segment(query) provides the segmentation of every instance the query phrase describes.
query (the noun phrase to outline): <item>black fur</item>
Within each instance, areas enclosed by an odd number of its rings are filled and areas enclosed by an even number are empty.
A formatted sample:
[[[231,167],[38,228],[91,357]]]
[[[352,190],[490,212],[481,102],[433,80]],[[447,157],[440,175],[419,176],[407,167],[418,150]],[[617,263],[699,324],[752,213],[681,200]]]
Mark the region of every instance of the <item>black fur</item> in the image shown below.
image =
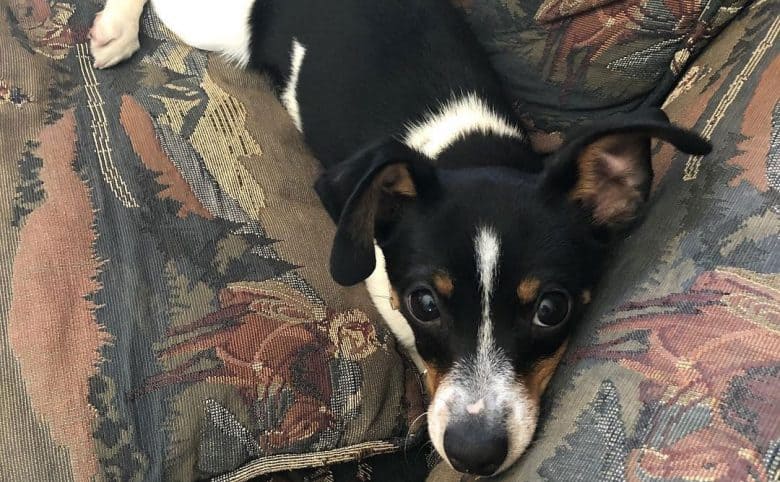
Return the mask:
[[[499,113],[511,119],[512,114],[497,77],[467,24],[446,0],[341,0],[328,2],[319,0],[261,0],[256,2],[252,12],[251,66],[269,73],[279,86],[285,85],[289,76],[292,39],[297,39],[307,50],[297,88],[305,140],[312,151],[324,166],[331,167],[347,159],[366,146],[398,134],[406,123],[418,120],[431,109],[461,93],[475,92]],[[530,154],[526,146],[522,146],[523,153]]]

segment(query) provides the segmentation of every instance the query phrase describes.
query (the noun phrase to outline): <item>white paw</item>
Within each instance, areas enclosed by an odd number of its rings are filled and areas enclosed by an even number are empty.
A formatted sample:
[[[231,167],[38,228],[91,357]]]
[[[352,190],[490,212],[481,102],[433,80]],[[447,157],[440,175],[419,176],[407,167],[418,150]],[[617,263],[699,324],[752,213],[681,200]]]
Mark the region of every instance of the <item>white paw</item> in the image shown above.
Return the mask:
[[[139,30],[139,18],[130,13],[119,10],[104,10],[96,15],[93,25],[90,31],[90,49],[95,60],[94,67],[99,69],[108,68],[132,56],[140,47],[138,36]]]

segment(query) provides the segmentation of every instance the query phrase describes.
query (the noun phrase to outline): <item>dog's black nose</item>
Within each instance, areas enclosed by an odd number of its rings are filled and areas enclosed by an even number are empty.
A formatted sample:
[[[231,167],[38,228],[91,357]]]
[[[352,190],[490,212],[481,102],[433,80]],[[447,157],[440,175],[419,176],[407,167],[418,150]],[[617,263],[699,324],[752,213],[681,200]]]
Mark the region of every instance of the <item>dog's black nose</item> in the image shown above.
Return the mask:
[[[502,424],[490,424],[482,416],[470,416],[464,419],[450,423],[444,433],[444,450],[453,468],[460,472],[485,476],[495,473],[505,460],[508,452],[508,440],[506,431]]]

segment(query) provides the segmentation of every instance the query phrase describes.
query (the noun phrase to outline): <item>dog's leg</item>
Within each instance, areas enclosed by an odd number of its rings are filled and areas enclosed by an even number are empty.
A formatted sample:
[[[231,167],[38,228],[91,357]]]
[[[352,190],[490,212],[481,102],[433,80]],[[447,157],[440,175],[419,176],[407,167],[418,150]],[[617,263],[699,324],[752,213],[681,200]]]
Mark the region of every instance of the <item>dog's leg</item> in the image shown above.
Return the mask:
[[[221,2],[210,0],[151,0],[155,12],[165,25],[185,43],[199,49],[217,52],[241,66],[246,66],[249,60],[250,30],[250,15],[255,0],[228,0]]]
[[[138,36],[140,19],[144,5],[147,0],[108,0],[103,11],[97,14],[90,32],[90,46],[92,54],[95,60],[94,67],[101,69],[110,67],[130,57],[140,46]]]

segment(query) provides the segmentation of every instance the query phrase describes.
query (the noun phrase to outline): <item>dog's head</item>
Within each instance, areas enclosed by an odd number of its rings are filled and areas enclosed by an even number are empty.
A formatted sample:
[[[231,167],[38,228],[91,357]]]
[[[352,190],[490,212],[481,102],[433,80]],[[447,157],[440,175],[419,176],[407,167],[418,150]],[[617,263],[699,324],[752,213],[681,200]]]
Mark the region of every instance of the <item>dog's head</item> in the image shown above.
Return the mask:
[[[569,334],[589,300],[599,275],[607,239],[635,220],[648,197],[652,178],[650,144],[653,137],[668,141],[687,153],[707,153],[710,145],[692,133],[671,125],[660,113],[635,118],[623,117],[589,126],[573,134],[559,151],[545,160],[544,168],[532,173],[505,167],[445,169],[394,139],[368,149],[324,174],[316,187],[331,214],[338,217],[338,228],[332,251],[331,272],[336,281],[347,286],[365,280],[376,267],[374,241],[383,251],[390,285],[389,302],[404,315],[413,333],[415,346],[428,368],[427,377],[432,400],[428,413],[429,434],[437,451],[457,470],[482,475],[498,473],[516,461],[529,445],[536,427],[539,400],[562,355]]]

